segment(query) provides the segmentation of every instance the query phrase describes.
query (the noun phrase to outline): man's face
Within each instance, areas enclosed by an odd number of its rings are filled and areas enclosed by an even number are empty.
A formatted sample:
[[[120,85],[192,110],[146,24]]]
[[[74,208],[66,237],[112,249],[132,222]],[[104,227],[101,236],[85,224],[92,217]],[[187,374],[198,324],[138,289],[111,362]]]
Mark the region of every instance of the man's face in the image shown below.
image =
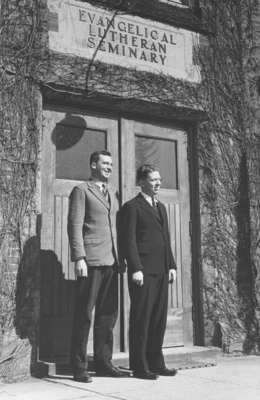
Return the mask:
[[[143,180],[140,182],[141,186],[143,192],[150,196],[154,196],[158,194],[161,184],[161,177],[159,171],[152,171],[154,172],[150,172],[145,180]]]
[[[112,159],[110,156],[101,154],[99,157],[98,161],[91,164],[92,176],[101,181],[106,182],[109,178],[112,172]]]

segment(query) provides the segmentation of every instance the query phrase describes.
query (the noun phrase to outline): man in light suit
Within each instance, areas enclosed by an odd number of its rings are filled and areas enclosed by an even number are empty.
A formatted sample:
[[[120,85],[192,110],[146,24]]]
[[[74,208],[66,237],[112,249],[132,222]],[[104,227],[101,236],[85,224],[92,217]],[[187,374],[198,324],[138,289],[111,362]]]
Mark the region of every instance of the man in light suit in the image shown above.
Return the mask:
[[[112,364],[113,336],[113,329],[116,322],[118,310],[118,287],[117,270],[118,264],[116,230],[116,218],[118,210],[118,198],[116,192],[107,184],[112,171],[112,161],[111,154],[105,150],[92,153],[90,160],[91,176],[89,180],[74,188],[70,196],[70,200],[68,220],[68,232],[71,251],[71,258],[75,263],[75,272],[77,279],[74,320],[72,336],[72,343],[71,358],[74,376],[74,380],[82,382],[91,382],[92,380],[88,372],[87,346],[93,308],[95,307],[94,334],[94,364],[97,376],[105,376],[121,377],[125,374]]]
[[[137,171],[137,180],[141,187],[141,192],[136,197],[124,204],[121,213],[121,227],[122,237],[121,244],[123,253],[127,262],[130,301],[129,342],[130,366],[135,377],[143,379],[157,379],[158,375],[173,376],[178,372],[174,369],[166,368],[162,351],[163,342],[167,318],[168,282],[176,279],[176,266],[171,249],[167,216],[165,207],[156,197],[160,189],[161,179],[159,171],[151,165],[143,165]]]

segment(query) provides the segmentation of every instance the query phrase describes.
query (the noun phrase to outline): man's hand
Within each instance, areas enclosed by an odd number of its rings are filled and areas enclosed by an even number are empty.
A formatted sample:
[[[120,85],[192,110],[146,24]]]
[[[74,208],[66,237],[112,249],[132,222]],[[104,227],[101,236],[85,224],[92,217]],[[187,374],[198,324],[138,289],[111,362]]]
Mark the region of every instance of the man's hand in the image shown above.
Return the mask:
[[[175,269],[170,269],[169,272],[169,283],[173,283],[176,279],[176,276],[177,274]]]
[[[86,259],[80,259],[75,262],[75,273],[76,277],[87,277],[88,275],[88,269],[87,264],[85,260]]]
[[[144,276],[142,271],[138,271],[132,274],[132,278],[133,282],[137,284],[138,286],[142,286],[144,282]]]

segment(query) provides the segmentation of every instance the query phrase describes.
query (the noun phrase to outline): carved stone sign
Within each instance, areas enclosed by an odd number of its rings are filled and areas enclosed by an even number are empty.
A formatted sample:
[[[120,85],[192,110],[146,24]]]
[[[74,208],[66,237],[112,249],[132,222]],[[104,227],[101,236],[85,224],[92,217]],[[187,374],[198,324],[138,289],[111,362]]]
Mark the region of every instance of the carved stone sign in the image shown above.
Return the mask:
[[[193,62],[193,51],[195,42],[198,41],[198,35],[192,32],[138,17],[112,12],[81,2],[73,0],[48,0],[49,14],[49,45],[51,50],[79,56],[90,59],[95,55],[95,59],[106,63],[119,65],[128,68],[166,74],[182,79],[197,82],[201,79],[198,68]]]

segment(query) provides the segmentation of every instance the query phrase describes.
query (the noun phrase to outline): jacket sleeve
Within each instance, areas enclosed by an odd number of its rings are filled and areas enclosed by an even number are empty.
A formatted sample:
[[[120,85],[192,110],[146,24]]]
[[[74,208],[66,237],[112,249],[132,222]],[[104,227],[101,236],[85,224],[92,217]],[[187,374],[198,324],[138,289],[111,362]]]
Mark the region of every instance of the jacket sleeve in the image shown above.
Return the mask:
[[[83,227],[85,215],[85,193],[80,187],[76,187],[72,190],[69,201],[68,226],[68,234],[71,252],[71,260],[75,261],[86,256],[85,251],[83,237]]]
[[[137,211],[136,207],[132,204],[126,203],[123,207],[121,211],[120,223],[121,229],[120,227],[121,236],[120,240],[122,245],[120,245],[122,253],[127,262],[127,269],[133,273],[138,271],[143,270],[143,268],[139,254],[137,244],[136,232],[137,220],[138,214],[137,216]]]

